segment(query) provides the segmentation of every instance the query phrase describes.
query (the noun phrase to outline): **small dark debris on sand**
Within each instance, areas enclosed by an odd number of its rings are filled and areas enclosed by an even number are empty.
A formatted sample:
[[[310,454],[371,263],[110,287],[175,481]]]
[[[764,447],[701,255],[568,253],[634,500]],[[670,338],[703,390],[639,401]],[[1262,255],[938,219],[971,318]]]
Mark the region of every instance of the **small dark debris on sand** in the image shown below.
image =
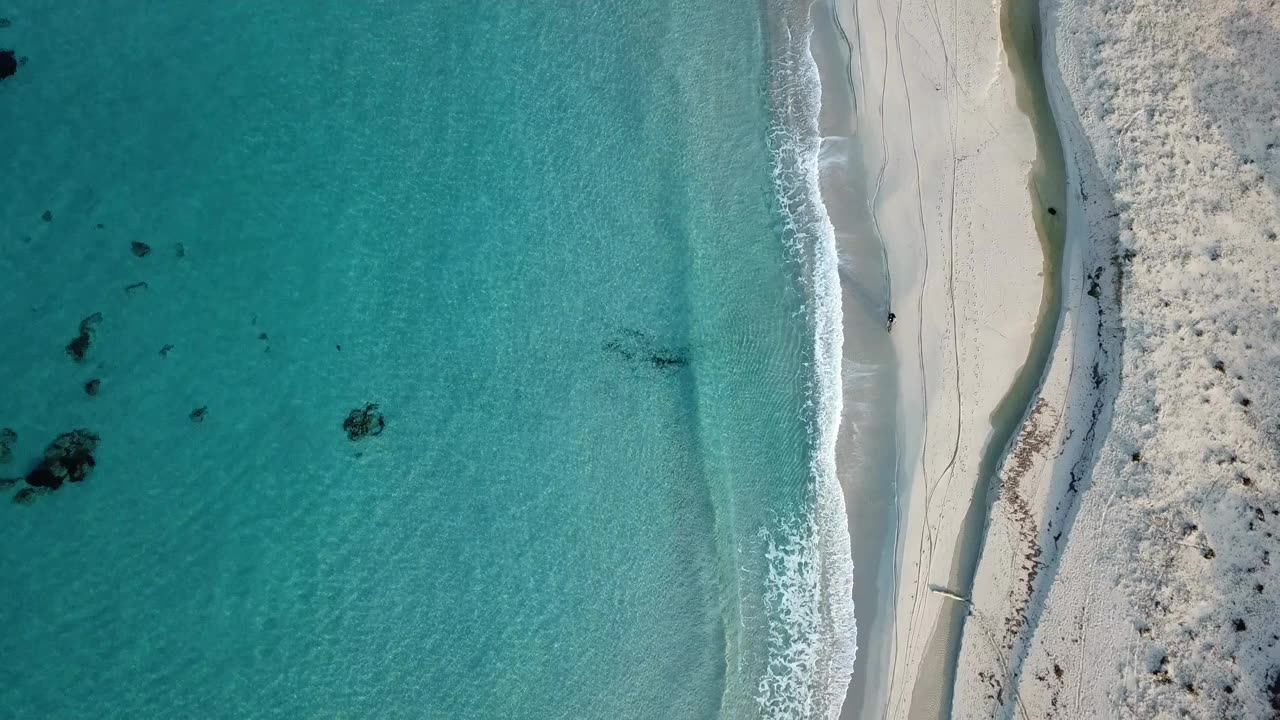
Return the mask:
[[[159,353],[162,358],[167,358],[169,352],[173,350],[174,346],[171,344],[166,344],[160,349]]]
[[[137,241],[133,241],[130,246],[132,254],[139,258],[144,257],[151,252],[151,247],[145,243]]]
[[[202,406],[195,409],[189,413],[189,419],[195,423],[202,423],[207,415],[208,410],[208,406]]]
[[[42,214],[41,218],[46,222],[53,222],[53,215],[51,211],[46,209]]]
[[[96,396],[99,392],[101,383],[100,379],[94,378],[86,382],[84,386],[85,393],[90,396]]]
[[[144,281],[126,286],[125,290],[127,297],[133,297],[148,289],[148,284]]]
[[[96,464],[93,454],[97,447],[100,438],[96,434],[86,430],[80,429],[60,435],[45,449],[43,461],[25,477],[27,484],[34,487],[57,489],[65,482],[80,482],[85,480]]]
[[[263,332],[258,335],[258,339],[262,341],[266,341],[270,339],[267,333]]]
[[[105,228],[105,225],[102,223],[97,223],[96,225],[96,229],[101,230]]]
[[[1048,213],[1052,216],[1056,216],[1057,212],[1056,208],[1052,207],[1048,207]]]
[[[88,351],[98,324],[103,320],[101,313],[95,313],[83,319],[79,325],[79,335],[66,345],[66,352],[77,362],[83,361]]]
[[[362,408],[358,408],[351,411],[343,423],[343,427],[350,441],[357,441],[368,436],[376,436],[382,433],[385,426],[385,419],[378,411],[378,404],[368,403]]]
[[[18,437],[16,432],[10,428],[2,428],[0,431],[0,464],[4,464],[12,461],[12,447],[17,441]]]
[[[0,80],[5,79],[15,74],[19,65],[18,61],[13,50],[0,50]]]

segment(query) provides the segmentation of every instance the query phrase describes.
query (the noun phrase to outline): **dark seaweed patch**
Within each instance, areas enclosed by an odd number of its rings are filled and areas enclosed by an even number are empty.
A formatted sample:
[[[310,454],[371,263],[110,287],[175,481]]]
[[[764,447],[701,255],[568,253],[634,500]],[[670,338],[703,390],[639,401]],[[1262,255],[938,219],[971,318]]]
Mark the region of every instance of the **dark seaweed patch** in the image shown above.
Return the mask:
[[[376,436],[382,433],[385,427],[385,420],[383,416],[378,410],[379,405],[371,403],[366,403],[363,408],[356,408],[351,411],[343,423],[343,427],[350,441],[357,441],[369,436]]]
[[[604,350],[626,361],[659,370],[673,370],[687,366],[690,360],[687,348],[671,347],[659,343],[656,339],[644,332],[632,329],[623,329],[617,336],[605,342],[603,346]]]
[[[66,345],[66,352],[77,362],[83,361],[93,340],[97,325],[103,320],[101,313],[95,313],[81,320],[78,335]]]
[[[0,428],[0,464],[9,463],[12,459],[12,447],[17,441],[18,437],[16,432],[10,428]]]

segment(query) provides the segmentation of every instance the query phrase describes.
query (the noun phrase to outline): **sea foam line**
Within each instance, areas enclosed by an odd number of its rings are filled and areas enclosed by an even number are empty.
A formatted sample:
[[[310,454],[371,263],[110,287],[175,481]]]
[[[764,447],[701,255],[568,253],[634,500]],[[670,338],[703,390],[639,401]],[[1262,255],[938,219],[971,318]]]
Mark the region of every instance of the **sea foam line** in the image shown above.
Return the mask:
[[[788,252],[799,266],[806,297],[806,314],[814,337],[813,362],[807,382],[812,450],[810,468],[814,481],[814,513],[806,519],[783,519],[774,531],[764,531],[768,569],[767,589],[769,666],[757,689],[756,701],[766,717],[778,719],[823,718],[834,720],[839,716],[853,670],[857,647],[852,591],[853,571],[849,530],[843,493],[836,474],[835,447],[843,401],[840,366],[843,337],[835,231],[821,198],[819,175],[821,85],[817,63],[809,47],[812,30],[809,0],[785,1],[771,3],[770,105],[774,115],[768,138],[773,158],[773,180],[782,211]]]

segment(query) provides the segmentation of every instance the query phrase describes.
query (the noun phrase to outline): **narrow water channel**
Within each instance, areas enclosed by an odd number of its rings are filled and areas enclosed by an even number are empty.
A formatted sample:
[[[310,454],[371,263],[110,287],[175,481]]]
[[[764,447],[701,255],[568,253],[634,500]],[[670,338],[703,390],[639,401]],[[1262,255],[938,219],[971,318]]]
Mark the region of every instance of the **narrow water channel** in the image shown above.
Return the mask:
[[[988,525],[995,477],[1039,390],[1053,347],[1062,313],[1063,261],[1065,242],[1066,169],[1062,147],[1043,78],[1040,0],[1002,0],[1001,33],[1015,87],[1018,106],[1031,119],[1037,146],[1037,157],[1028,178],[1034,220],[1044,254],[1042,299],[1026,362],[1018,372],[1006,396],[991,415],[992,431],[979,466],[979,479],[972,502],[963,520],[948,586],[970,597]],[[951,601],[928,644],[919,675],[938,677],[938,683],[917,683],[909,718],[949,718],[967,608],[965,604]]]

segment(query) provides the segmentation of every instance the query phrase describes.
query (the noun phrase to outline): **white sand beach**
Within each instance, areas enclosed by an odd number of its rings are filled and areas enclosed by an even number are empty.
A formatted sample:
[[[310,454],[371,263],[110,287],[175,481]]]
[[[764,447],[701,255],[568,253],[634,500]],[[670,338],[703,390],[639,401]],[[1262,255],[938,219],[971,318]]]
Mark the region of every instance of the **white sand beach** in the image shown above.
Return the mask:
[[[1037,151],[1031,123],[1018,105],[1013,79],[1002,46],[998,6],[974,3],[938,8],[927,2],[892,3],[862,0],[818,5],[814,46],[824,78],[824,129],[833,152],[846,147],[847,165],[824,176],[824,197],[837,229],[846,299],[846,385],[870,377],[895,390],[896,417],[868,418],[863,394],[848,390],[840,465],[848,496],[855,557],[855,596],[859,626],[859,664],[843,718],[928,717],[942,711],[948,689],[943,672],[954,627],[954,600],[929,588],[951,589],[962,523],[978,482],[978,464],[993,433],[991,418],[1026,358],[1044,291],[1044,256],[1027,181]],[[892,358],[873,358],[849,341],[884,323],[893,312]],[[870,455],[891,426],[896,437],[892,458],[856,456],[854,451]],[[850,304],[865,308],[873,287],[891,302],[877,306],[880,315],[850,314]],[[883,549],[885,537],[894,539],[885,558],[858,557],[869,542]],[[832,39],[842,40],[844,68],[833,63]],[[868,279],[868,266],[890,278],[891,289]],[[847,101],[832,90],[834,83],[853,88]],[[877,590],[871,608],[861,595],[869,585]],[[867,247],[869,237],[882,253],[882,261]]]
[[[1001,3],[963,3],[944,7],[921,1],[835,0],[819,7],[814,46],[824,78],[824,121],[840,169],[824,177],[824,197],[840,232],[848,339],[867,331],[866,295],[879,291],[893,302],[892,358],[846,345],[846,388],[854,377],[897,396],[896,417],[872,419],[847,388],[840,460],[854,542],[860,659],[843,718],[1024,718],[1275,717],[1280,715],[1280,635],[1273,617],[1280,585],[1270,555],[1277,550],[1280,382],[1280,240],[1280,11],[1260,0],[1225,5],[1199,0],[1172,9],[1149,3],[1054,0],[1022,8],[1040,16],[1044,89],[1066,166],[1044,168],[1069,188],[1040,221],[1041,235],[1064,237],[1060,307],[1048,362],[988,491],[979,491],[980,553],[971,595],[953,585],[972,545],[961,538],[964,518],[985,480],[977,469],[994,429],[991,417],[1028,354],[1044,285],[1036,213],[1054,201],[1027,191],[1038,142],[1001,41]],[[886,525],[895,541],[882,558],[858,547]],[[896,474],[865,445],[894,434]],[[1033,49],[1031,14],[1014,22]],[[882,263],[867,248],[867,235],[884,244]],[[889,523],[867,518],[893,502]],[[849,98],[825,88],[845,78]],[[896,480],[887,501],[876,478]],[[835,66],[836,39],[847,65]]]

